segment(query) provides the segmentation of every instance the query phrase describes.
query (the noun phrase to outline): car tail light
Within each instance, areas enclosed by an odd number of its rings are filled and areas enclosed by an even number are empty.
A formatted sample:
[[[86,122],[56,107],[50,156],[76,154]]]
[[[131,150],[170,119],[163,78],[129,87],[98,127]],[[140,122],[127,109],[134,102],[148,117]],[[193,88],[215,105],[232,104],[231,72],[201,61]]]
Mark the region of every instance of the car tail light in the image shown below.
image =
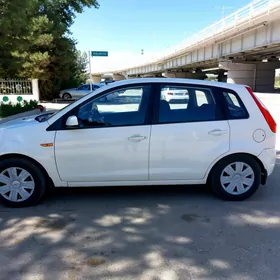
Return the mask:
[[[173,93],[172,92],[168,92],[167,95],[173,95]]]
[[[264,117],[272,132],[275,133],[276,133],[277,129],[277,125],[275,121],[272,116],[268,110],[265,106],[253,92],[251,88],[250,87],[246,87],[246,88],[254,100]]]

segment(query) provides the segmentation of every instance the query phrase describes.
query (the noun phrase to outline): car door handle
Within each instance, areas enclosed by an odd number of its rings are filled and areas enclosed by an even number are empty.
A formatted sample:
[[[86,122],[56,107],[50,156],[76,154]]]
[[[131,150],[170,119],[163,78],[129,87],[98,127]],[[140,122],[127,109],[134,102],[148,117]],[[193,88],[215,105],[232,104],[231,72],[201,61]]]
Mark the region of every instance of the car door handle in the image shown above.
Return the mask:
[[[227,130],[215,129],[208,132],[209,135],[218,136],[223,135],[228,133],[228,131]]]
[[[147,139],[147,137],[145,136],[138,135],[134,135],[127,138],[129,139],[127,140],[137,142]]]

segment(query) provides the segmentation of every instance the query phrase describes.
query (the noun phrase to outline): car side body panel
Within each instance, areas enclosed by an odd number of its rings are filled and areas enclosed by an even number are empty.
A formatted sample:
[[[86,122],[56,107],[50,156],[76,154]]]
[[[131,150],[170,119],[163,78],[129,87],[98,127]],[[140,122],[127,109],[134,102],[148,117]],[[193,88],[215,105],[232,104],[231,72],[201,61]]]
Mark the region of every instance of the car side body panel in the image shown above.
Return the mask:
[[[0,160],[2,156],[6,156],[10,154],[29,157],[38,162],[46,171],[51,178],[55,186],[67,186],[67,184],[62,182],[59,177],[57,170],[54,152],[54,142],[55,132],[48,131],[47,133],[46,129],[49,123],[45,122],[40,123],[35,120],[31,118],[29,119],[24,119],[12,121],[0,126]],[[49,146],[41,146],[41,144],[52,144]],[[9,141],[5,141],[4,138],[9,139]]]

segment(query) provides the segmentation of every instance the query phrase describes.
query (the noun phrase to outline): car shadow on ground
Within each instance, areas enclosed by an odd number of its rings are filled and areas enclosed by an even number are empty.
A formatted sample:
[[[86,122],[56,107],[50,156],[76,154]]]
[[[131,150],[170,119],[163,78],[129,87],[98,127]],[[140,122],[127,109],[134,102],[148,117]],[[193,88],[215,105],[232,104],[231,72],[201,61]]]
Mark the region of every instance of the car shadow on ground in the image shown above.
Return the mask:
[[[151,280],[168,279],[278,279],[280,274],[279,255],[280,209],[279,205],[280,191],[278,191],[280,157],[279,153],[275,171],[269,180],[267,187],[263,187],[249,200],[242,202],[227,202],[217,199],[203,186],[180,187],[176,186],[79,189],[60,189],[51,194],[39,206],[20,209],[11,209],[0,206],[0,243],[1,279],[95,279],[147,279]]]

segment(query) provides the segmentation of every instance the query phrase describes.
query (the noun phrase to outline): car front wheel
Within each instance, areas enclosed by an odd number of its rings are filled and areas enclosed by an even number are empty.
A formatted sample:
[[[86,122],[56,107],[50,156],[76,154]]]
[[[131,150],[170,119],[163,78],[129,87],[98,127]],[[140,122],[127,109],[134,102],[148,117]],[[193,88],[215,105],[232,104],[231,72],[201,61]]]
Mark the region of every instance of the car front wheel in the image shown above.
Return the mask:
[[[8,158],[0,161],[0,201],[4,204],[11,207],[22,207],[31,206],[37,204],[40,200],[45,192],[46,186],[46,180],[45,175],[40,168],[31,161],[25,159],[19,158]]]
[[[67,93],[64,93],[63,95],[63,99],[71,99],[72,98],[71,94]]]
[[[211,175],[211,183],[213,191],[221,198],[227,200],[233,200],[237,201],[246,199],[253,195],[259,187],[261,183],[261,168],[257,161],[253,157],[246,155],[234,155],[221,160],[214,168]]]

